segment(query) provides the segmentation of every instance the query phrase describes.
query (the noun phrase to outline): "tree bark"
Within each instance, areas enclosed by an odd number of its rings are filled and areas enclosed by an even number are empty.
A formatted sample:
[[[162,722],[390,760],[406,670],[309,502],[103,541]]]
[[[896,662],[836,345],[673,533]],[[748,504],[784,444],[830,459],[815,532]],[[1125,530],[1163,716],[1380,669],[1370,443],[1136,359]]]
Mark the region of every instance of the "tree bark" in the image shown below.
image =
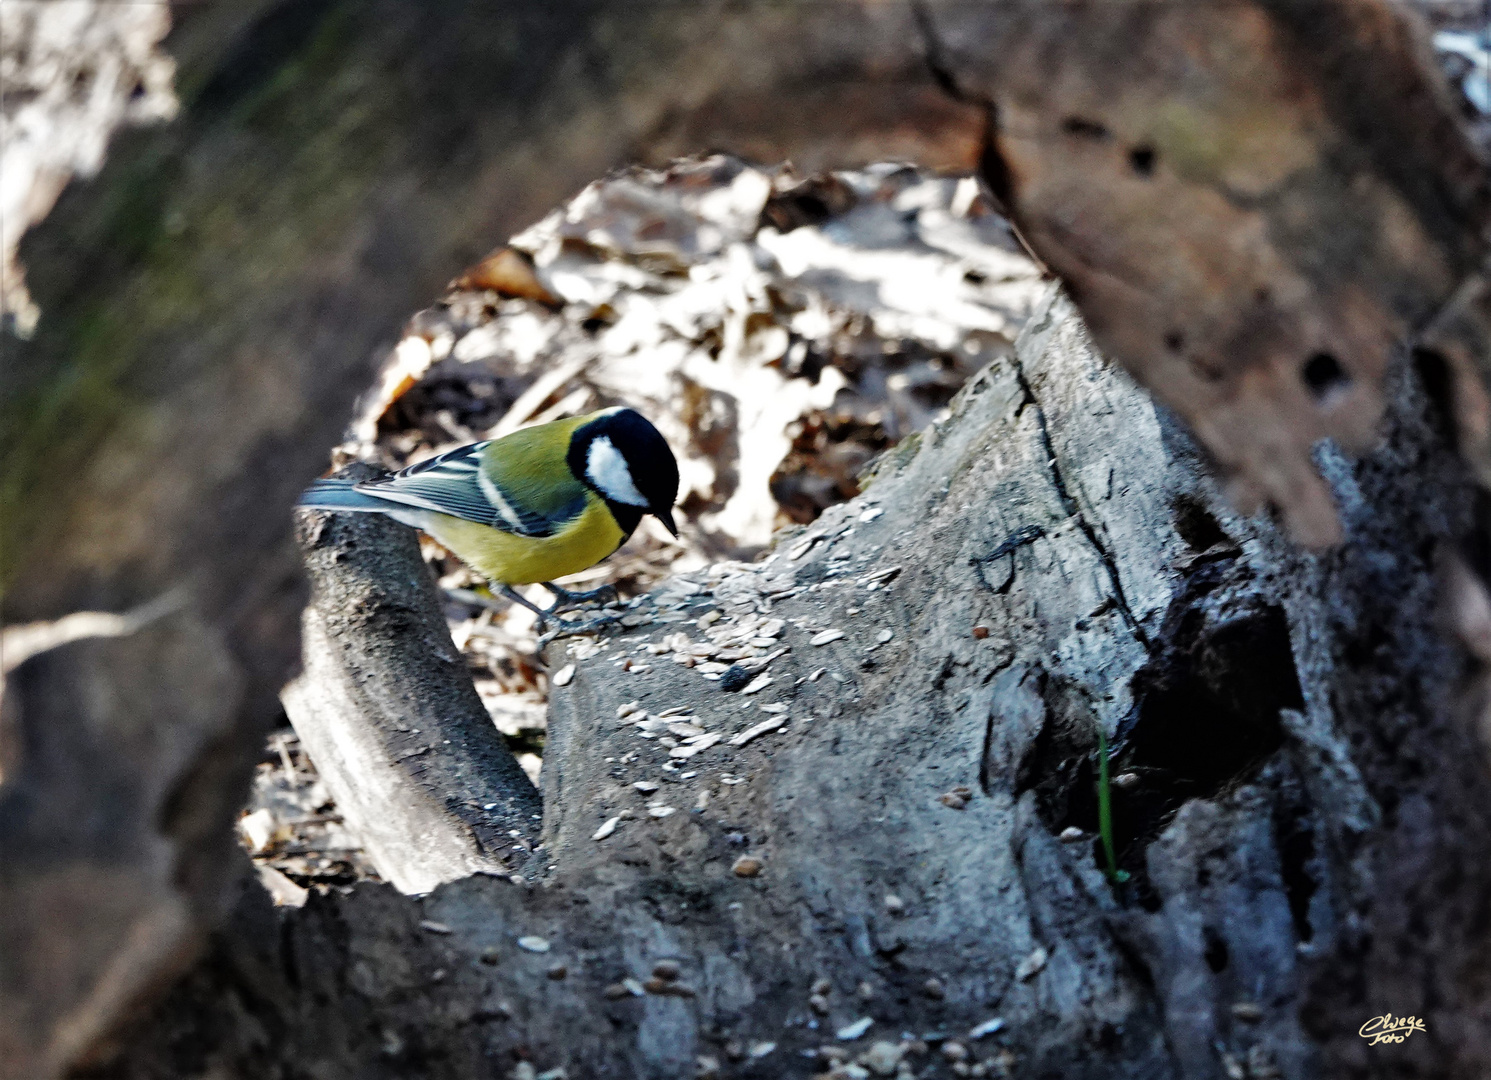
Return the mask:
[[[288,715],[347,824],[355,830],[381,875],[405,893],[428,893],[438,884],[478,872],[515,873],[523,870],[538,834],[542,805],[538,792],[507,749],[474,688],[464,662],[453,641],[414,530],[378,515],[330,515],[313,511],[299,520],[298,538],[312,582],[312,597],[302,622],[304,669],[281,695]],[[355,465],[339,474],[358,479],[378,473],[371,466]]]
[[[1340,553],[1300,555],[1274,525],[1237,516],[1176,423],[1095,352],[1070,306],[1057,299],[1033,320],[1012,361],[997,363],[964,388],[949,419],[889,455],[866,494],[782,541],[766,563],[677,578],[647,601],[652,623],[608,637],[595,655],[551,645],[550,662],[576,662],[574,681],[554,691],[544,772],[544,875],[536,884],[468,877],[413,903],[380,886],[279,912],[279,945],[263,947],[234,927],[107,1077],[168,1077],[186,1061],[224,1076],[500,1076],[520,1059],[577,1075],[695,1076],[701,1069],[762,1076],[812,1071],[798,1055],[837,1045],[874,1068],[905,1053],[919,1075],[942,1075],[902,1034],[955,1042],[1019,1075],[1170,1077],[1482,1076],[1491,1060],[1479,975],[1488,959],[1479,916],[1491,881],[1485,757],[1451,691],[1461,660],[1435,633],[1433,571],[1464,524],[1465,487],[1432,407],[1411,374],[1396,380],[1387,443],[1355,466],[1331,450],[1322,455],[1351,538]],[[781,618],[763,690],[730,692],[690,668],[644,649],[676,634],[769,633]],[[717,742],[684,758],[617,710],[633,700],[650,716],[677,707]],[[1114,833],[1124,884],[1105,877],[1095,792],[1097,731],[1114,747]],[[1428,1029],[1398,1046],[1368,1046],[1356,1029],[1384,1012],[1423,1017]],[[786,723],[735,746],[744,731],[785,716]],[[1003,1027],[976,1041],[968,1033],[998,1017]],[[662,961],[677,963],[675,980],[652,974]]]
[[[266,0],[184,7],[168,46],[178,59],[182,117],[167,128],[121,135],[97,179],[70,187],[21,251],[43,317],[29,345],[8,342],[0,502],[7,622],[49,621],[80,610],[126,611],[180,588],[181,608],[127,638],[80,641],[28,660],[7,683],[0,746],[9,747],[0,797],[0,904],[9,914],[0,980],[0,1063],[29,1079],[103,1053],[107,1034],[189,962],[240,868],[231,827],[283,683],[295,665],[303,590],[286,518],[399,322],[460,268],[609,167],[714,145],[810,168],[894,156],[984,173],[1042,257],[1069,279],[1103,346],[1181,410],[1245,496],[1275,500],[1300,536],[1332,536],[1332,513],[1309,456],[1322,434],[1360,448],[1372,440],[1393,341],[1428,324],[1465,449],[1484,477],[1486,437],[1485,171],[1455,127],[1413,33],[1385,0],[1176,5],[889,4],[672,6],[590,3],[508,6]],[[1387,744],[1432,775],[1474,767],[1431,707],[1459,670],[1413,607],[1402,627],[1373,603],[1401,588],[1429,589],[1420,536],[1381,505],[1381,537],[1349,498],[1339,506],[1353,550],[1321,559],[1331,588],[1370,588],[1372,596],[1331,597],[1351,621],[1362,604],[1388,625],[1357,648],[1403,652],[1422,673]],[[1138,597],[1164,595],[1076,544],[1084,590],[1125,602],[1092,617],[1128,627],[1127,664],[1140,662]],[[1398,491],[1414,511],[1456,473],[1427,452]],[[1352,747],[1357,770],[1395,780],[1398,760],[1369,739]],[[1070,519],[1086,488],[1073,480],[1040,496]],[[1356,688],[1367,724],[1389,691],[1364,675]],[[1128,984],[1118,974],[1098,996],[1121,1014]],[[1457,920],[1471,920],[1471,885],[1452,885]],[[1371,964],[1381,935],[1361,929],[1359,966]],[[1407,811],[1437,838],[1434,814],[1409,801]],[[1466,816],[1460,841],[1475,849],[1479,816]],[[1149,114],[1175,121],[1162,131],[1138,124]],[[1281,177],[1263,167],[1283,159],[1299,167]],[[1372,571],[1363,552],[1402,569]],[[576,842],[556,819],[555,844]],[[1425,979],[1460,978],[1437,965]]]

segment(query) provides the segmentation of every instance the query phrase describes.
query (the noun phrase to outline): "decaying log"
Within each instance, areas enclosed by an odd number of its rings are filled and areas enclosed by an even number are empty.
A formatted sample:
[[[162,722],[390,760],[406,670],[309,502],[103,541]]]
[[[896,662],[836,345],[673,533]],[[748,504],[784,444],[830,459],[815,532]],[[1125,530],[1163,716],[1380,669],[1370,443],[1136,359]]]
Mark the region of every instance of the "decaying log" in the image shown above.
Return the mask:
[[[1023,1076],[1212,1078],[1240,1068],[1258,1076],[1484,1076],[1491,1044],[1478,1020],[1487,947],[1478,913],[1491,886],[1491,787],[1473,733],[1454,708],[1455,651],[1435,637],[1433,569],[1463,524],[1464,483],[1422,390],[1407,376],[1394,382],[1388,442],[1355,466],[1333,452],[1322,457],[1351,540],[1340,553],[1302,556],[1273,525],[1236,516],[1177,423],[1098,356],[1069,306],[1059,299],[1033,320],[1012,361],[997,363],[964,388],[949,419],[891,454],[866,494],[781,542],[767,563],[675,578],[647,600],[652,623],[549,660],[577,663],[574,682],[554,692],[544,770],[546,876],[522,886],[479,876],[443,886],[416,904],[376,886],[281,912],[281,946],[233,928],[107,1077],[165,1077],[185,1059],[228,1076],[501,1076],[520,1058],[576,1076],[792,1075],[820,1070],[797,1056],[826,1045],[880,1064],[902,1053],[902,1032],[946,1038]],[[643,649],[678,633],[697,643],[731,634],[778,642],[741,663],[772,680],[753,693]],[[1127,884],[1109,884],[1096,834],[1095,745],[1101,727],[1115,748],[1114,829]],[[1386,1011],[1425,1018],[1428,1030],[1397,1047],[1368,1047],[1355,1029]],[[670,707],[719,741],[664,744]],[[908,1058],[921,1076],[946,1074],[937,1056]],[[224,984],[248,995],[222,1006]],[[237,919],[269,919],[247,902]]]
[[[178,60],[182,114],[171,126],[121,135],[97,179],[72,186],[21,249],[42,318],[31,343],[7,342],[0,513],[7,622],[49,621],[79,610],[126,611],[180,587],[182,610],[126,639],[78,642],[27,661],[7,684],[2,743],[22,748],[0,791],[0,908],[15,913],[0,957],[0,1062],[29,1079],[96,1052],[127,1007],[188,961],[236,872],[231,825],[283,682],[295,664],[302,590],[287,517],[399,322],[464,266],[607,168],[713,144],[812,168],[901,154],[943,168],[981,169],[1045,260],[1068,277],[1105,347],[1179,407],[1245,490],[1274,499],[1307,539],[1333,535],[1323,488],[1308,473],[1309,449],[1323,433],[1363,446],[1376,423],[1390,342],[1421,326],[1452,295],[1472,298],[1485,245],[1485,169],[1464,148],[1401,16],[1386,0],[1261,0],[1224,4],[679,5],[263,0],[183,6],[167,47]],[[1486,446],[1484,300],[1459,304],[1437,323],[1468,454]],[[1417,534],[1366,548],[1419,574]],[[1445,483],[1444,461],[1424,459],[1423,486]],[[1449,658],[1413,699],[1443,692]],[[1340,587],[1381,587],[1365,571]],[[1437,650],[1426,624],[1413,650]]]
[[[528,861],[543,807],[538,794],[494,727],[451,636],[413,529],[377,515],[333,515],[312,511],[301,518],[298,536],[312,583],[312,596],[302,622],[304,670],[281,694],[286,711],[347,824],[356,832],[381,875],[406,893],[420,893],[477,871],[519,873]],[[341,474],[358,478],[378,471],[356,464]]]
[[[1339,540],[1335,509],[1311,459],[1311,447],[1323,436],[1358,451],[1377,439],[1384,378],[1406,340],[1430,324],[1461,283],[1484,272],[1491,231],[1491,185],[1485,164],[1456,122],[1446,86],[1432,76],[1426,37],[1389,2],[1269,0],[1246,4],[1052,4],[1017,0],[1001,4],[928,6],[935,62],[966,98],[987,102],[994,118],[988,175],[1034,249],[1067,283],[1101,346],[1190,422],[1201,440],[1233,477],[1233,495],[1247,511],[1267,501],[1282,508],[1297,537],[1316,544]],[[1475,402],[1484,400],[1484,388],[1464,386]]]

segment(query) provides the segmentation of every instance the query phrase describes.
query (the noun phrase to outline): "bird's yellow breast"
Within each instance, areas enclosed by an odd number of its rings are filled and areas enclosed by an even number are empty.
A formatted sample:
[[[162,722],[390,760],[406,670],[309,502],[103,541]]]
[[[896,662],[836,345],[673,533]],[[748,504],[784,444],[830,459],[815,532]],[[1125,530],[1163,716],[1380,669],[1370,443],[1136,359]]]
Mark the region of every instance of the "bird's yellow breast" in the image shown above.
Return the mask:
[[[444,514],[426,513],[420,527],[471,567],[495,582],[512,585],[549,581],[589,568],[613,553],[626,537],[604,502],[593,493],[588,493],[586,508],[553,536],[537,538],[516,535]]]

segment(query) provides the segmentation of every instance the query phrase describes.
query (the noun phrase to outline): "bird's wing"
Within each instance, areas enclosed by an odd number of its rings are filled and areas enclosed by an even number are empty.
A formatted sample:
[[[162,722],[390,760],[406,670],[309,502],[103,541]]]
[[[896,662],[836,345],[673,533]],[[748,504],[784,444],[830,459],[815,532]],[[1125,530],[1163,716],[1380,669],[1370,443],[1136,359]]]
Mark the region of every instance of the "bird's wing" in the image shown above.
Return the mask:
[[[521,536],[539,538],[551,536],[583,508],[584,488],[577,488],[578,506],[573,498],[557,506],[538,506],[503,481],[501,471],[483,467],[483,454],[493,443],[490,439],[458,448],[416,464],[394,474],[362,482],[356,489],[382,499],[445,514]],[[571,480],[566,469],[552,480],[561,484]]]

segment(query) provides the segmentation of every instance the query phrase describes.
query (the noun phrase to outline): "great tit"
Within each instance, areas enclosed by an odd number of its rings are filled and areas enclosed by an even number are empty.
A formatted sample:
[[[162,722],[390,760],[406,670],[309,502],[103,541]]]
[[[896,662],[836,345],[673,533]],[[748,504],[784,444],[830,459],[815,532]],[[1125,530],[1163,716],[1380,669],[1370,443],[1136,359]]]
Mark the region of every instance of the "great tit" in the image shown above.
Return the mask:
[[[617,407],[522,429],[500,438],[462,446],[388,475],[362,481],[327,479],[312,484],[298,502],[299,508],[382,513],[425,532],[489,579],[505,597],[535,612],[542,621],[562,608],[613,590],[608,588],[574,594],[553,584],[552,579],[584,570],[609,556],[632,534],[644,514],[653,513],[676,538],[672,509],[680,484],[676,460],[665,439],[649,421],[631,408]],[[511,589],[512,584],[543,583],[557,598],[551,609],[541,609]]]

